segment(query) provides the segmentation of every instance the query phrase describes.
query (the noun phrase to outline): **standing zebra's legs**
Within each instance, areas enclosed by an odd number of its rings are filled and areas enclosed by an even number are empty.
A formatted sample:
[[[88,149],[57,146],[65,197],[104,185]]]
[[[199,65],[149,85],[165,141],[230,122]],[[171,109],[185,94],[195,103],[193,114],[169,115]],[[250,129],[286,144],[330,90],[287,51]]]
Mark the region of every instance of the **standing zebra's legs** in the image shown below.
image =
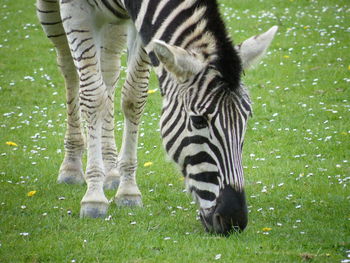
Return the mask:
[[[137,36],[134,28],[131,25],[128,34],[128,73],[122,92],[122,108],[125,116],[123,138],[118,166],[121,177],[120,184],[115,199],[116,204],[120,206],[142,206],[141,193],[136,183],[137,155],[138,130],[145,103],[147,98],[148,82],[150,71],[150,63],[149,58],[142,46],[141,39]]]
[[[37,15],[47,36],[53,43],[57,52],[57,61],[65,80],[67,108],[67,128],[65,136],[65,156],[59,171],[58,182],[61,183],[80,184],[84,183],[82,164],[81,158],[84,151],[84,138],[81,126],[79,103],[79,79],[73,62],[65,33],[61,21],[58,1],[49,1],[37,0]]]
[[[81,201],[80,217],[103,217],[107,212],[108,206],[108,202],[103,190],[103,183],[105,174],[102,153],[102,132],[103,120],[107,113],[105,105],[108,98],[108,92],[102,76],[100,58],[101,28],[97,26],[92,18],[94,15],[91,5],[86,0],[64,1],[62,0],[60,6],[62,20],[74,62],[79,75],[80,87],[79,91],[81,112],[87,122],[88,134],[88,149],[86,175],[87,190]]]
[[[119,78],[120,68],[120,59],[121,53],[125,45],[127,32],[127,26],[123,24],[114,25],[110,24],[106,24],[102,29],[101,44],[101,64],[103,79],[108,91],[108,98],[106,102],[106,113],[103,120],[102,135],[102,153],[106,176],[104,182],[104,189],[117,189],[119,184],[120,178],[117,168],[118,157],[114,134],[114,96],[115,86]]]
[[[62,55],[58,48],[58,63],[64,76],[65,76],[66,84],[67,112],[67,128],[64,141],[65,149],[65,157],[60,167],[58,179],[58,183],[81,184],[85,183],[84,174],[82,166],[82,156],[84,152],[85,144],[85,140],[82,129],[81,124],[79,101],[79,81],[71,55],[69,54]],[[68,45],[66,45],[67,49]]]

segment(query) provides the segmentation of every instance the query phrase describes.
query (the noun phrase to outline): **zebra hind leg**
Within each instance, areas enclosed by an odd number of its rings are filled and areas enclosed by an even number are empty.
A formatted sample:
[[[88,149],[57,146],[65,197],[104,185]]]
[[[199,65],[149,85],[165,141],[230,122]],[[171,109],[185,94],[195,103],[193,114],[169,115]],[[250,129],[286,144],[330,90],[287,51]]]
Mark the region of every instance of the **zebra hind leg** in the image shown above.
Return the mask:
[[[79,79],[71,56],[64,29],[62,25],[60,14],[58,1],[49,1],[37,0],[37,15],[47,36],[55,46],[57,54],[57,61],[65,81],[67,109],[67,127],[65,137],[65,156],[60,168],[57,181],[60,183],[77,184],[81,184],[85,182],[84,178],[84,174],[82,166],[82,157],[85,147],[84,138],[81,126],[81,122],[79,104]]]
[[[106,113],[103,120],[102,135],[102,153],[106,176],[104,180],[104,189],[117,189],[120,181],[119,173],[117,168],[118,156],[114,134],[114,104],[115,86],[119,78],[120,68],[120,60],[121,54],[126,42],[127,30],[127,26],[122,24],[115,25],[107,24],[102,28],[101,43],[101,65],[103,78],[108,90],[108,98],[106,102]]]
[[[79,84],[74,65],[70,56],[61,56],[59,51],[58,53],[58,62],[62,72],[66,79],[67,115],[67,128],[64,141],[65,151],[65,157],[60,167],[58,179],[57,178],[58,183],[79,184],[85,183],[83,167],[82,166],[82,157],[85,147],[85,138],[81,124],[78,89],[79,91]],[[74,80],[70,79],[69,73]]]
[[[121,179],[119,187],[115,197],[115,201],[118,206],[142,206],[142,202],[141,193],[136,182],[137,154],[137,150],[138,130],[145,103],[147,98],[148,82],[150,71],[150,63],[149,58],[142,46],[140,38],[136,36],[134,28],[130,28],[128,32],[128,71],[127,78],[123,87],[122,94],[122,107],[124,115],[124,127],[122,144],[118,166],[121,177]]]

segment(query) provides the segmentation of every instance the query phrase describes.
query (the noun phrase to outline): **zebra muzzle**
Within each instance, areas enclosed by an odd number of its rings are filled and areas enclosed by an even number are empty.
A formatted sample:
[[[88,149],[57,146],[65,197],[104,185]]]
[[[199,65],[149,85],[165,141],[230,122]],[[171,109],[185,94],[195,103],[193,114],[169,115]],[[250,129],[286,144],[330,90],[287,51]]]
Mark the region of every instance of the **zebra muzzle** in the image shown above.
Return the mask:
[[[246,228],[248,220],[248,214],[244,191],[239,192],[234,189],[230,186],[228,186],[221,190],[219,197],[217,198],[217,202],[216,206],[211,209],[201,209],[200,216],[202,223],[207,231],[213,233],[227,236],[233,233],[242,232]]]

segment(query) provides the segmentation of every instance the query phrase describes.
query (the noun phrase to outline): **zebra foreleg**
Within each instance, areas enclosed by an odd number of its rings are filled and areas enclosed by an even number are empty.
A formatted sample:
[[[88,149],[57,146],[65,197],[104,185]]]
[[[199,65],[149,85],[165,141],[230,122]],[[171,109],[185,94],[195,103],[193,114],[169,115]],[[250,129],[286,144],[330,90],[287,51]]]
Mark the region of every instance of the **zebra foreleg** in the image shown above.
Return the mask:
[[[60,168],[58,178],[58,183],[80,184],[84,183],[83,171],[81,158],[84,151],[85,146],[83,133],[81,127],[81,123],[79,103],[79,80],[69,48],[65,32],[61,20],[58,1],[49,1],[37,0],[37,15],[48,38],[51,40],[55,47],[57,52],[57,61],[65,81],[67,109],[67,127],[65,137],[65,156]]]
[[[136,182],[137,156],[137,148],[139,124],[147,97],[148,82],[150,71],[150,63],[149,58],[142,46],[141,41],[136,35],[134,30],[128,31],[128,71],[127,78],[122,91],[122,107],[125,118],[124,119],[124,124],[123,139],[118,166],[121,177],[121,180],[115,199],[116,204],[120,206],[142,206],[141,193]]]
[[[88,150],[86,174],[87,191],[81,201],[80,217],[105,217],[108,207],[108,202],[103,190],[103,184],[105,172],[102,156],[102,133],[103,119],[106,114],[106,110],[105,103],[108,97],[108,92],[102,76],[100,59],[99,54],[100,49],[99,44],[100,31],[92,19],[94,15],[92,8],[86,0],[77,0],[73,1],[61,1],[61,16],[74,62],[79,75],[80,85],[79,96],[80,94],[80,106],[82,115],[87,122],[88,134]]]
[[[108,98],[106,102],[106,113],[103,120],[102,135],[102,153],[106,176],[104,182],[104,189],[117,189],[120,181],[119,173],[117,167],[118,157],[117,148],[115,143],[114,130],[114,102],[115,86],[119,78],[120,68],[120,60],[121,54],[126,42],[127,30],[127,26],[123,24],[114,25],[110,24],[106,24],[103,28],[101,39],[101,65],[103,78],[108,90]]]

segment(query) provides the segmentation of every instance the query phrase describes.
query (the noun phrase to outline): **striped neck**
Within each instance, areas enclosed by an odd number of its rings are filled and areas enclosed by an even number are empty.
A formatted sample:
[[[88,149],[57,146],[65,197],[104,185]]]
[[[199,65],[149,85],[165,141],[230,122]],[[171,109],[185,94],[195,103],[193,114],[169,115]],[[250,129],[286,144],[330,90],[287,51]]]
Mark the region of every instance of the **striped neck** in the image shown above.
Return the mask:
[[[122,0],[124,5],[134,22],[136,29],[140,34],[145,46],[146,51],[150,56],[152,62],[155,67],[159,66],[159,62],[153,52],[152,40],[156,39],[161,40],[167,43],[181,47],[189,51],[195,52],[218,70],[227,83],[230,83],[231,89],[239,89],[241,70],[241,62],[237,53],[234,49],[231,41],[227,34],[224,24],[218,10],[217,1],[209,0],[145,0],[141,1],[131,0]],[[158,77],[161,71],[157,69]]]

